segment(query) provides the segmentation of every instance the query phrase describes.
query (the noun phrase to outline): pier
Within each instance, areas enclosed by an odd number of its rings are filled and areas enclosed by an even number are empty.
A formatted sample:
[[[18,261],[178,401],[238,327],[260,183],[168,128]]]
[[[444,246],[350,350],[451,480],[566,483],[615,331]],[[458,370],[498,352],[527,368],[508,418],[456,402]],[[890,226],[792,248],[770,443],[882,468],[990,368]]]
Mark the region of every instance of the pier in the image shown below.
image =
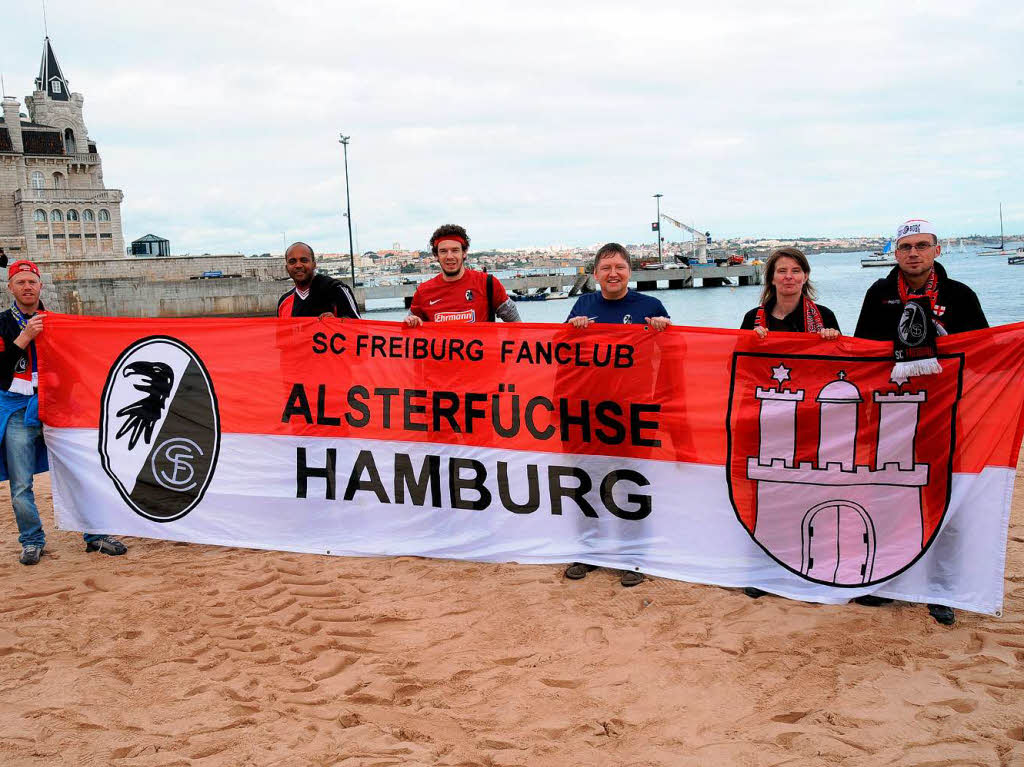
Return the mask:
[[[292,286],[278,259],[244,259],[239,256],[206,257],[102,260],[94,263],[77,261],[43,262],[46,305],[52,310],[81,315],[136,317],[274,316],[278,298]],[[698,266],[652,270],[634,270],[630,285],[642,291],[730,285],[753,285],[761,283],[761,266],[743,264],[730,266]],[[596,289],[592,275],[586,273],[530,275],[500,278],[509,293],[568,292],[571,296]],[[365,310],[367,300],[400,299],[407,308],[418,285],[417,281],[389,285],[356,287],[355,292],[360,310]],[[221,277],[202,278],[215,267]]]
[[[732,285],[756,285],[762,282],[762,269],[759,265],[742,264],[730,266],[696,265],[689,267],[651,270],[643,269],[633,271],[630,285],[640,291],[647,292],[663,289],[684,289],[698,286],[713,287]],[[516,277],[501,277],[501,283],[509,293],[527,293],[567,291],[571,297],[581,292],[593,292],[596,288],[592,274],[547,274]],[[365,309],[367,300],[390,299],[403,299],[405,307],[409,308],[417,283],[403,283],[394,285],[358,287],[355,291],[357,302],[361,310]]]

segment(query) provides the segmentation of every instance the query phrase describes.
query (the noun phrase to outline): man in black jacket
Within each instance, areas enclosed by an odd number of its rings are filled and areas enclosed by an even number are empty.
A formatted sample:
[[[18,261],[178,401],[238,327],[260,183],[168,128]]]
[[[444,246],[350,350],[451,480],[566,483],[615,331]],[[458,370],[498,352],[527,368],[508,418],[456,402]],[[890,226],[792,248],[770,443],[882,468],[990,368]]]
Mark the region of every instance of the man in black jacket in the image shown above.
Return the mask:
[[[315,255],[311,247],[303,242],[295,242],[285,252],[286,270],[294,282],[294,287],[279,298],[277,317],[333,317],[358,319],[359,315],[353,292],[347,285],[330,277],[316,273]]]
[[[908,300],[921,301],[930,308],[930,318],[936,336],[987,328],[988,324],[977,296],[967,285],[949,278],[941,265],[936,262],[941,250],[934,227],[927,220],[913,219],[905,222],[898,228],[894,247],[897,264],[886,277],[875,282],[867,291],[855,331],[856,338],[898,342],[899,326]],[[956,619],[953,609],[948,606],[929,604],[929,613],[942,625],[952,625]],[[854,600],[861,604],[875,606],[888,603],[893,600],[868,595]],[[947,538],[955,538],[959,532],[949,523],[944,533]]]
[[[9,478],[12,503],[19,532],[19,542],[22,546],[20,562],[25,565],[37,565],[45,547],[45,536],[34,497],[33,486],[34,474],[47,468],[46,456],[38,413],[38,377],[35,339],[44,329],[43,307],[40,298],[42,285],[38,268],[32,261],[20,260],[10,265],[8,288],[14,299],[12,307],[0,313],[0,480]],[[87,552],[98,551],[110,555],[121,555],[128,551],[122,542],[107,535],[87,533],[84,537]]]

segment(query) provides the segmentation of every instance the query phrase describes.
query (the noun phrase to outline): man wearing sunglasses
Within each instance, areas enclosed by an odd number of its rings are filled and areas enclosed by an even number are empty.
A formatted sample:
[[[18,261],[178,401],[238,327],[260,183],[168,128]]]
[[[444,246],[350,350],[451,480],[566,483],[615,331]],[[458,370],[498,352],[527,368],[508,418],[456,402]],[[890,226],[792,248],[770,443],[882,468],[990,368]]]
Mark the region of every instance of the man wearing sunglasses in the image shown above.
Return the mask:
[[[899,343],[899,327],[908,300],[929,308],[933,333],[938,336],[986,328],[988,324],[977,296],[967,285],[949,278],[944,269],[936,260],[941,250],[934,227],[926,220],[910,219],[899,226],[895,240],[896,265],[886,277],[875,282],[867,291],[855,331],[855,337]],[[944,625],[952,625],[955,621],[954,610],[948,606],[928,604],[929,612],[936,621]],[[867,595],[854,600],[862,605],[877,606],[890,603],[891,599]],[[955,539],[958,534],[955,524],[948,524],[943,531],[948,543],[955,548]]]

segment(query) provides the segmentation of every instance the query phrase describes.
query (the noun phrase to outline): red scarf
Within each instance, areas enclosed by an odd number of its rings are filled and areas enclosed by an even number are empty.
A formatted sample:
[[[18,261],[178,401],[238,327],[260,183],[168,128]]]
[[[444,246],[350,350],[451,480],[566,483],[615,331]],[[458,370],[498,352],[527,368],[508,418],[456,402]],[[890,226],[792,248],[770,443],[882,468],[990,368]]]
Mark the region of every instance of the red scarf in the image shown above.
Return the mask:
[[[904,307],[910,298],[923,297],[928,301],[933,321],[939,330],[940,335],[945,335],[944,326],[941,317],[946,308],[938,304],[938,283],[936,270],[932,268],[922,290],[912,294],[911,289],[904,276],[902,271],[897,271],[899,296]]]
[[[821,312],[813,301],[806,296],[802,297],[804,309],[804,318],[805,332],[814,333],[820,332],[824,327]],[[758,308],[755,318],[755,327],[763,327],[768,330],[766,305],[763,305]]]

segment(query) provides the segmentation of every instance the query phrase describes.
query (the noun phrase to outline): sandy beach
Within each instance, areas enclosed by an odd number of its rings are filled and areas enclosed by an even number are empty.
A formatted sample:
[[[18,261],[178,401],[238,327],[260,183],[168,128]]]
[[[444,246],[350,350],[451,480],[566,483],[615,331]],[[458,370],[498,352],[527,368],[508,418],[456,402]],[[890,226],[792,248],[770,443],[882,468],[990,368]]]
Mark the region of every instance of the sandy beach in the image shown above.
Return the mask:
[[[1005,613],[1002,619],[960,612],[954,628],[940,627],[921,605],[829,607],[766,597],[754,602],[738,591],[657,579],[627,591],[609,571],[597,571],[578,583],[564,580],[561,567],[481,564],[413,558],[351,559],[127,539],[129,555],[118,558],[86,553],[79,534],[53,531],[48,475],[36,486],[48,534],[47,551],[38,567],[21,566],[6,482],[0,512],[3,592],[0,610],[0,760],[3,765],[112,765],[130,767],[185,765],[427,765],[563,767],[567,765],[889,765],[1024,766],[1024,470],[1021,462],[1009,534]]]

